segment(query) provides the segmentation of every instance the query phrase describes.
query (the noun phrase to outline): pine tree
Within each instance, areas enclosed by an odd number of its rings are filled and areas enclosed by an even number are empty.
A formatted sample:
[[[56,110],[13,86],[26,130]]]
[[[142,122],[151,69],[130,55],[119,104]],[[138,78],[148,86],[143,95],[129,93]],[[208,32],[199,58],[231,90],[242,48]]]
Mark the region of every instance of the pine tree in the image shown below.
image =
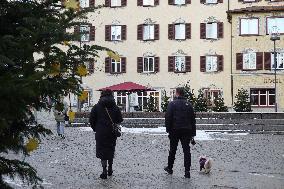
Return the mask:
[[[196,102],[194,108],[196,112],[206,112],[208,111],[208,107],[207,100],[204,96],[204,94],[202,90],[200,89],[198,92],[198,96],[196,100]]]
[[[167,109],[170,99],[171,98],[166,95],[166,91],[164,91],[163,94],[161,106],[162,112],[166,112],[167,110]]]
[[[184,97],[185,95],[185,97],[192,105],[194,107],[196,102],[196,98],[193,92],[193,89],[192,91],[189,83],[189,81],[183,86],[185,94]]]
[[[212,111],[217,112],[228,112],[228,108],[229,107],[225,106],[224,99],[220,94],[214,99],[214,104],[212,108]]]
[[[234,102],[234,106],[233,106],[235,111],[238,112],[249,112],[253,111],[251,109],[251,105],[248,91],[242,88],[238,90],[238,92],[235,97],[236,98],[236,102]]]
[[[33,185],[38,186],[41,180],[38,176],[36,170],[24,161],[9,159],[6,158],[6,154],[12,153],[28,155],[36,148],[41,138],[51,133],[50,130],[35,122],[33,118],[33,111],[46,110],[51,110],[50,100],[60,105],[60,97],[65,96],[70,92],[78,95],[82,92],[81,82],[81,78],[84,74],[84,62],[88,61],[98,56],[98,50],[110,50],[99,46],[91,46],[84,44],[80,49],[79,44],[71,41],[78,40],[80,36],[65,32],[74,27],[85,22],[78,21],[84,18],[86,13],[97,8],[80,10],[68,9],[62,6],[60,0],[23,0],[19,1],[7,0],[1,0],[0,7],[0,92],[0,104],[2,108],[0,110],[0,188],[11,188],[4,180],[3,176],[8,176],[13,179],[16,176]]]
[[[155,97],[154,99],[153,95],[150,95],[148,99],[147,100],[147,112],[157,112],[157,105],[155,101]]]

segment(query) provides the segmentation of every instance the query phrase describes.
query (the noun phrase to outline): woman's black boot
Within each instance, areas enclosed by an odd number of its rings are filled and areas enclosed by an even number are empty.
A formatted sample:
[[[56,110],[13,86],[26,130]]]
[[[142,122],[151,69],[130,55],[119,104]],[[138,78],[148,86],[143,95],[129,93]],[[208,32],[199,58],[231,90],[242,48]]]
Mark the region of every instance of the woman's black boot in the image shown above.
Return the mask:
[[[103,166],[103,171],[101,175],[100,176],[101,179],[107,179],[107,160],[101,160],[102,168]]]
[[[113,172],[112,166],[113,164],[113,159],[109,160],[108,161],[108,176],[112,176]]]

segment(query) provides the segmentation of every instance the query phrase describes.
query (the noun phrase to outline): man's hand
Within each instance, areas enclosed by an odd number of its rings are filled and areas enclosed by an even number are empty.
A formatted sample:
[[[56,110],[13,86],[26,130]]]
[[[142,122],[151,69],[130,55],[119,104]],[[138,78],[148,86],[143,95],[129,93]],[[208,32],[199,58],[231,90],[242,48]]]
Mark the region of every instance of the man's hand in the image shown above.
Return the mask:
[[[197,143],[195,141],[193,137],[191,140],[191,144],[194,145]]]

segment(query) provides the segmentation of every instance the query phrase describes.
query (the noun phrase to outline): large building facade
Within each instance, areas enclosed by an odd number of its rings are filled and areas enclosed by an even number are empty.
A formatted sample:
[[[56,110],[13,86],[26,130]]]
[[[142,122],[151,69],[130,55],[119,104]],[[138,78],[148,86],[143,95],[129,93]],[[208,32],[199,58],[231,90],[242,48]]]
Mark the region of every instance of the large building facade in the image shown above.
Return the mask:
[[[81,38],[81,43],[96,44],[107,47],[120,54],[120,59],[109,58],[107,53],[101,53],[99,58],[88,66],[92,73],[83,79],[84,87],[89,93],[88,99],[80,104],[86,106],[90,106],[98,101],[100,93],[98,90],[105,87],[129,81],[143,85],[156,90],[136,94],[130,99],[126,93],[115,93],[116,102],[126,111],[133,102],[140,107],[136,110],[143,111],[148,95],[154,95],[158,110],[160,110],[162,95],[172,96],[175,88],[188,82],[196,95],[200,88],[211,101],[218,95],[222,95],[227,106],[231,108],[238,88],[245,88],[252,94],[253,106],[256,111],[273,110],[273,72],[265,68],[265,55],[271,54],[273,45],[266,32],[267,18],[277,17],[277,20],[269,21],[269,28],[276,24],[282,32],[284,23],[282,18],[284,14],[284,1],[250,0],[129,0],[81,0],[81,6],[103,5],[107,6],[88,15],[88,22],[92,23],[92,26],[88,25],[75,28],[75,32],[85,31]],[[284,110],[283,94],[284,90],[283,70],[280,62],[278,73],[277,99],[279,110]],[[239,70],[236,65],[241,64],[237,60],[242,55],[242,61],[247,62],[246,57],[255,57],[258,61],[262,51],[263,69],[254,69],[254,63],[247,65],[243,63],[243,67]],[[259,28],[258,33],[244,35],[240,32],[250,32],[252,26],[256,23],[241,18],[251,18],[258,17]],[[283,36],[277,44],[279,52],[279,62],[284,61],[281,53],[284,47]],[[264,88],[266,92],[266,105],[264,110],[262,100],[254,101],[265,98],[261,96]],[[77,99],[72,96],[72,106],[78,106]],[[250,12],[250,7],[260,7],[258,12]],[[243,31],[239,26],[242,21]],[[246,67],[253,68],[247,71]],[[255,54],[245,54],[251,52]]]

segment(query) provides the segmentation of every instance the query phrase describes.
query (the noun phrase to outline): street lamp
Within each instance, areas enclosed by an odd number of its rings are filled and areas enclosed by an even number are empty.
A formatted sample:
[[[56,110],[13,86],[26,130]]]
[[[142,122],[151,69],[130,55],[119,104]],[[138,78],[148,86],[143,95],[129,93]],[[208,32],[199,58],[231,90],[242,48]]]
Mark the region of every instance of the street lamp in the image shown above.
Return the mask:
[[[274,72],[275,82],[274,80],[275,88],[275,112],[277,112],[277,84],[276,80],[277,76],[276,74],[277,66],[277,61],[276,46],[276,41],[279,40],[280,40],[279,34],[278,32],[278,28],[275,26],[274,26],[271,31],[271,35],[270,40],[274,42]]]

